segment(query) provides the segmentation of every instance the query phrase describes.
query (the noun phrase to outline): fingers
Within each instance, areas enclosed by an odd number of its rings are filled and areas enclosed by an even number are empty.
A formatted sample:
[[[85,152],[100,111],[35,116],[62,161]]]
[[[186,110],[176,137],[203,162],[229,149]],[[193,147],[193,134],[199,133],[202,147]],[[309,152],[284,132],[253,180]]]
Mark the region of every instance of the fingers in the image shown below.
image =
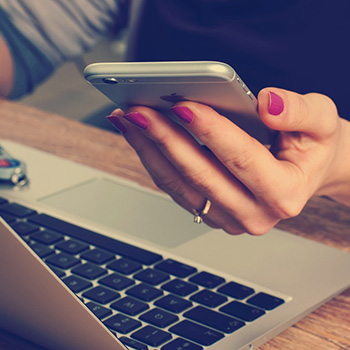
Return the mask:
[[[155,183],[158,187],[168,193],[174,194],[173,199],[188,210],[194,207],[200,207],[204,197],[200,195],[194,189],[189,186],[172,164],[160,151],[157,146],[138,129],[129,125],[120,119],[125,114],[119,110],[115,110],[107,118],[116,128],[124,134],[125,138],[134,149]],[[193,207],[189,208],[189,202],[188,198],[191,198]]]
[[[300,95],[276,88],[263,89],[259,95],[259,111],[262,121],[272,129],[280,131],[274,155],[269,150],[230,121],[217,113],[210,107],[197,103],[186,101],[178,103],[171,109],[184,128],[154,110],[144,107],[134,107],[126,114],[116,110],[110,118],[123,133],[128,142],[136,151],[157,185],[188,211],[201,208],[208,198],[212,203],[209,213],[203,220],[213,227],[220,227],[229,233],[236,234],[245,231],[256,235],[265,233],[281,219],[297,215],[310,197],[318,188],[327,174],[327,170],[322,170],[323,166],[331,163],[332,159],[327,142],[327,135],[335,134],[337,114],[334,104],[326,97],[316,94]],[[199,145],[196,139],[204,143],[212,152],[207,152]]]
[[[255,234],[263,234],[277,222],[275,215],[266,215],[265,211],[256,203],[256,199],[248,189],[214,156],[205,152],[201,146],[180,126],[151,109],[143,107],[134,107],[123,118],[133,125],[137,125],[137,130],[147,137],[161,153],[173,165],[184,181],[196,190],[202,197],[201,205],[193,206],[193,200],[188,196],[186,200],[192,204],[192,208],[200,208],[205,203],[205,198],[209,198],[213,204],[209,214],[205,217],[205,221],[211,220],[227,232],[233,234],[248,232]],[[130,128],[128,124],[128,131],[125,136],[135,149],[140,153],[134,136],[129,133]],[[147,169],[151,169],[153,161],[146,155],[146,151],[142,151],[142,160],[144,164],[148,162]],[[175,191],[167,186],[166,192],[170,194],[177,202]],[[271,156],[261,144],[257,143],[267,155]],[[150,148],[145,142],[141,147]],[[218,118],[218,114],[213,114],[211,118]],[[230,125],[239,130],[235,125],[229,122]],[[168,180],[172,178],[169,170]],[[189,205],[181,204],[187,209]],[[256,219],[251,221],[252,216]],[[232,149],[228,149],[231,154]]]
[[[300,211],[308,198],[313,194],[319,185],[320,178],[318,174],[318,181],[312,181],[312,174],[317,175],[317,171],[322,174],[324,170],[320,171],[320,163],[325,162],[324,157],[328,155],[326,149],[335,141],[328,138],[333,136],[338,125],[336,109],[333,102],[328,98],[319,94],[308,94],[304,96],[283,89],[264,89],[259,95],[259,111],[263,122],[272,129],[283,131],[279,136],[275,156],[259,143],[233,124],[227,119],[220,116],[213,110],[207,106],[189,102],[182,102],[176,105],[173,109],[187,129],[195,135],[213,151],[217,157],[237,179],[243,183],[260,203],[280,217],[288,217],[297,215]]]
[[[193,116],[191,122],[186,122],[186,128],[205,144],[228,170],[232,174],[252,192],[257,200],[266,201],[267,193],[277,192],[279,188],[279,179],[285,176],[285,169],[269,151],[260,143],[242,130],[229,120],[221,116],[209,107],[201,104],[190,102],[185,102],[176,105],[172,110],[180,119],[185,120],[182,116],[184,114],[188,116],[191,112]]]
[[[158,146],[151,140],[143,134],[142,130],[149,125],[137,114],[127,116],[128,120],[140,121],[140,127],[135,127],[120,118],[125,114],[120,110],[115,110],[107,118],[118,130],[122,132],[129,143],[136,151],[143,164],[151,176],[156,185],[171,196],[174,201],[193,214],[193,209],[200,210],[203,206],[207,198],[192,186],[188,182],[160,150]],[[226,231],[231,234],[239,234],[244,232],[243,227],[237,223],[218,205],[213,203],[209,214],[204,217],[204,222],[213,228],[223,228],[227,226]],[[177,125],[171,125],[170,129],[181,128]],[[143,114],[147,114],[143,109]],[[230,225],[226,224],[230,221]]]

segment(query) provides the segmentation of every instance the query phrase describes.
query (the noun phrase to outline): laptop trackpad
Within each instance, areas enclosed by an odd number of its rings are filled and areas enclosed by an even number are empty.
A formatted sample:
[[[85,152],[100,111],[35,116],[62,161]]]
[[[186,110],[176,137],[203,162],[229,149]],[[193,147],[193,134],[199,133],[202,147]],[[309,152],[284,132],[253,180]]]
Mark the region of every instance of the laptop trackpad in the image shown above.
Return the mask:
[[[78,185],[40,199],[39,201],[49,206],[82,218],[94,221],[98,223],[169,248],[175,247],[212,230],[205,225],[195,225],[190,214],[170,200],[139,188],[130,186],[107,179],[98,178]]]

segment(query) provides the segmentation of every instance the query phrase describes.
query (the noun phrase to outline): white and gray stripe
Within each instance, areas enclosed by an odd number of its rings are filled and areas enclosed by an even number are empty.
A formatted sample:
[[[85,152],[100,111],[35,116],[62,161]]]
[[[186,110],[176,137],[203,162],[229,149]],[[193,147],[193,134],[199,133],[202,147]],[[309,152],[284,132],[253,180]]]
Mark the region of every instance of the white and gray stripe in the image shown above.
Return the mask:
[[[78,56],[92,48],[99,40],[104,35],[113,30],[120,22],[124,22],[127,15],[124,10],[126,2],[123,0],[0,0],[0,7],[8,14],[9,18],[19,31],[34,44],[47,56],[54,66],[58,66],[63,62],[74,57]]]

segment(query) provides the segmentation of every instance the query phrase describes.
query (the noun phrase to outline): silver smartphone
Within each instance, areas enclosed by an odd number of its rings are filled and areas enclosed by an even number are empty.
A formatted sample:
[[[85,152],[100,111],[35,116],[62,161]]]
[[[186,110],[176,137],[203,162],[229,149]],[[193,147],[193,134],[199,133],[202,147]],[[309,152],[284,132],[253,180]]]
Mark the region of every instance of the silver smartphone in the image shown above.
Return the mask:
[[[210,106],[223,116],[229,119],[264,144],[271,143],[274,133],[261,122],[257,110],[257,100],[232,67],[224,63],[212,61],[187,61],[185,62],[128,62],[96,63],[88,65],[84,71],[85,79],[112,101],[120,108],[125,109],[134,105],[142,105],[151,107],[168,115],[170,107],[176,102],[186,100],[199,102]]]

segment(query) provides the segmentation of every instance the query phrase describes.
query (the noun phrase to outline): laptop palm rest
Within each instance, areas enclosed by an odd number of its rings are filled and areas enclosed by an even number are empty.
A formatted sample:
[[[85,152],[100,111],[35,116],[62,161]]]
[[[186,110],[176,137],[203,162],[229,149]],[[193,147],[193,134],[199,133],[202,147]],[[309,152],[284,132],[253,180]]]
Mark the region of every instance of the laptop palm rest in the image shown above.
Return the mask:
[[[114,230],[120,231],[167,248],[173,248],[191,240],[195,239],[211,230],[207,225],[194,225],[190,213],[175,205],[165,197],[140,188],[128,186],[106,178],[96,178],[89,181],[50,195],[39,200],[41,203],[87,220],[91,220]]]

